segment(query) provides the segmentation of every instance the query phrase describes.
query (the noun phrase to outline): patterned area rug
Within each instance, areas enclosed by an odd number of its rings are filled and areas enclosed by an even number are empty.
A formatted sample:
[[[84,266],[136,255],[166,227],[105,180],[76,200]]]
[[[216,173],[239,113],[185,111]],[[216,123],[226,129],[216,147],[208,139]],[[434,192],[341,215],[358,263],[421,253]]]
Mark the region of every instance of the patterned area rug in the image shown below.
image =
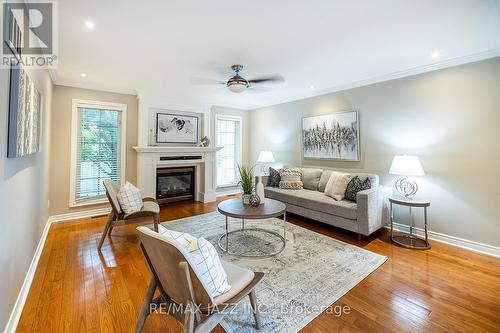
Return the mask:
[[[216,247],[223,259],[256,271],[264,272],[265,276],[256,289],[256,293],[262,317],[262,326],[260,330],[255,329],[253,316],[247,297],[231,313],[226,316],[222,325],[227,333],[246,333],[297,332],[322,312],[330,310],[329,306],[340,298],[382,264],[388,258],[363,249],[308,230],[290,223],[286,227],[286,247],[281,253],[274,257],[262,259],[243,258],[223,254],[217,244],[218,238],[224,231],[225,217],[216,212],[163,223],[166,228],[189,233],[197,237],[204,237]],[[272,240],[249,238],[248,242],[241,236],[233,240],[230,235],[230,249],[238,252],[259,251],[265,246],[267,251],[280,243],[273,245]],[[283,221],[275,218],[262,220],[246,221],[245,228],[260,227],[283,234]],[[229,230],[241,229],[241,220],[229,218]],[[252,248],[258,245],[260,249]]]

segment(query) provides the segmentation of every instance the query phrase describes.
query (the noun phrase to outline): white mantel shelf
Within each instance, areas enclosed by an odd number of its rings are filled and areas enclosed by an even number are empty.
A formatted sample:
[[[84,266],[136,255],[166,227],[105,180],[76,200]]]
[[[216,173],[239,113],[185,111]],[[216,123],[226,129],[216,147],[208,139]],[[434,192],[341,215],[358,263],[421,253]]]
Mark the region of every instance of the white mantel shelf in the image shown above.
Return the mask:
[[[176,147],[168,146],[148,146],[144,147],[140,146],[134,146],[133,149],[140,153],[201,153],[214,152],[219,151],[223,147],[199,147],[187,146],[183,147],[175,146]]]

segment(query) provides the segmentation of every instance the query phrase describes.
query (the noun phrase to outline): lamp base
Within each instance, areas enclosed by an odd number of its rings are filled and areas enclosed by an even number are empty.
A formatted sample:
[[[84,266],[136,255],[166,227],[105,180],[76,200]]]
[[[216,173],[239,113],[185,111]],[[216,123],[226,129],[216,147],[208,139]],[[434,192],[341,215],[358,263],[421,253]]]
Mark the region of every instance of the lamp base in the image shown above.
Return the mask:
[[[398,179],[395,184],[395,187],[399,194],[403,196],[408,199],[409,199],[413,198],[411,197],[416,194],[418,190],[418,186],[416,182],[413,180],[406,177],[401,177],[403,178]]]

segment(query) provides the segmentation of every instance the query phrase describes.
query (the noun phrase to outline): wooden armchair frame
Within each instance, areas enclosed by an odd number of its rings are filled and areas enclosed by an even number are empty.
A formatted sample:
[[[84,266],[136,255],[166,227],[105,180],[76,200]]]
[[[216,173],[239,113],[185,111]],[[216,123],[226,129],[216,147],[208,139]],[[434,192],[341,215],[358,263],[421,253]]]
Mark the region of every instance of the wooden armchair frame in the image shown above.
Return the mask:
[[[110,235],[114,227],[132,223],[137,223],[152,219],[153,221],[155,231],[158,231],[159,217],[159,206],[156,199],[148,197],[142,199],[144,203],[151,202],[151,206],[146,204],[141,211],[136,212],[129,214],[125,214],[122,210],[117,197],[119,186],[111,180],[105,180],[103,181],[106,191],[106,195],[112,209],[108,215],[108,218],[99,243],[98,246],[98,250],[100,251],[105,238]]]
[[[181,252],[173,245],[139,231],[139,237],[141,241],[141,248],[152,274],[136,325],[135,332],[140,333],[151,310],[151,303],[160,308],[160,304],[165,304],[171,315],[184,325],[184,333],[208,333],[221,322],[225,315],[245,297],[249,297],[255,320],[257,329],[260,328],[261,321],[254,289],[265,274],[261,272],[254,272],[254,277],[247,285],[232,298],[222,303],[213,304],[213,299],[209,296]],[[160,295],[154,299],[154,293],[159,288]]]

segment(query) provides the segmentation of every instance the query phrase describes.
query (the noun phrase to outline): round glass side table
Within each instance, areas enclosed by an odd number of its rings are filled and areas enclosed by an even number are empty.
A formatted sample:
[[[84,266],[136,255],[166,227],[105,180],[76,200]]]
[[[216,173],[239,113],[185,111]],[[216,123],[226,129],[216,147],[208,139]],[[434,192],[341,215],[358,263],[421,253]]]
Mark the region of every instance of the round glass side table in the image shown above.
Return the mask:
[[[431,248],[428,238],[427,213],[427,208],[431,205],[430,201],[420,200],[414,200],[401,197],[389,197],[390,207],[390,220],[391,224],[390,239],[395,243],[406,248],[426,250]],[[410,220],[409,233],[402,233],[394,234],[394,222],[393,205],[397,205],[409,207]],[[412,212],[412,208],[424,208],[424,238],[420,238],[414,234],[414,229]]]

